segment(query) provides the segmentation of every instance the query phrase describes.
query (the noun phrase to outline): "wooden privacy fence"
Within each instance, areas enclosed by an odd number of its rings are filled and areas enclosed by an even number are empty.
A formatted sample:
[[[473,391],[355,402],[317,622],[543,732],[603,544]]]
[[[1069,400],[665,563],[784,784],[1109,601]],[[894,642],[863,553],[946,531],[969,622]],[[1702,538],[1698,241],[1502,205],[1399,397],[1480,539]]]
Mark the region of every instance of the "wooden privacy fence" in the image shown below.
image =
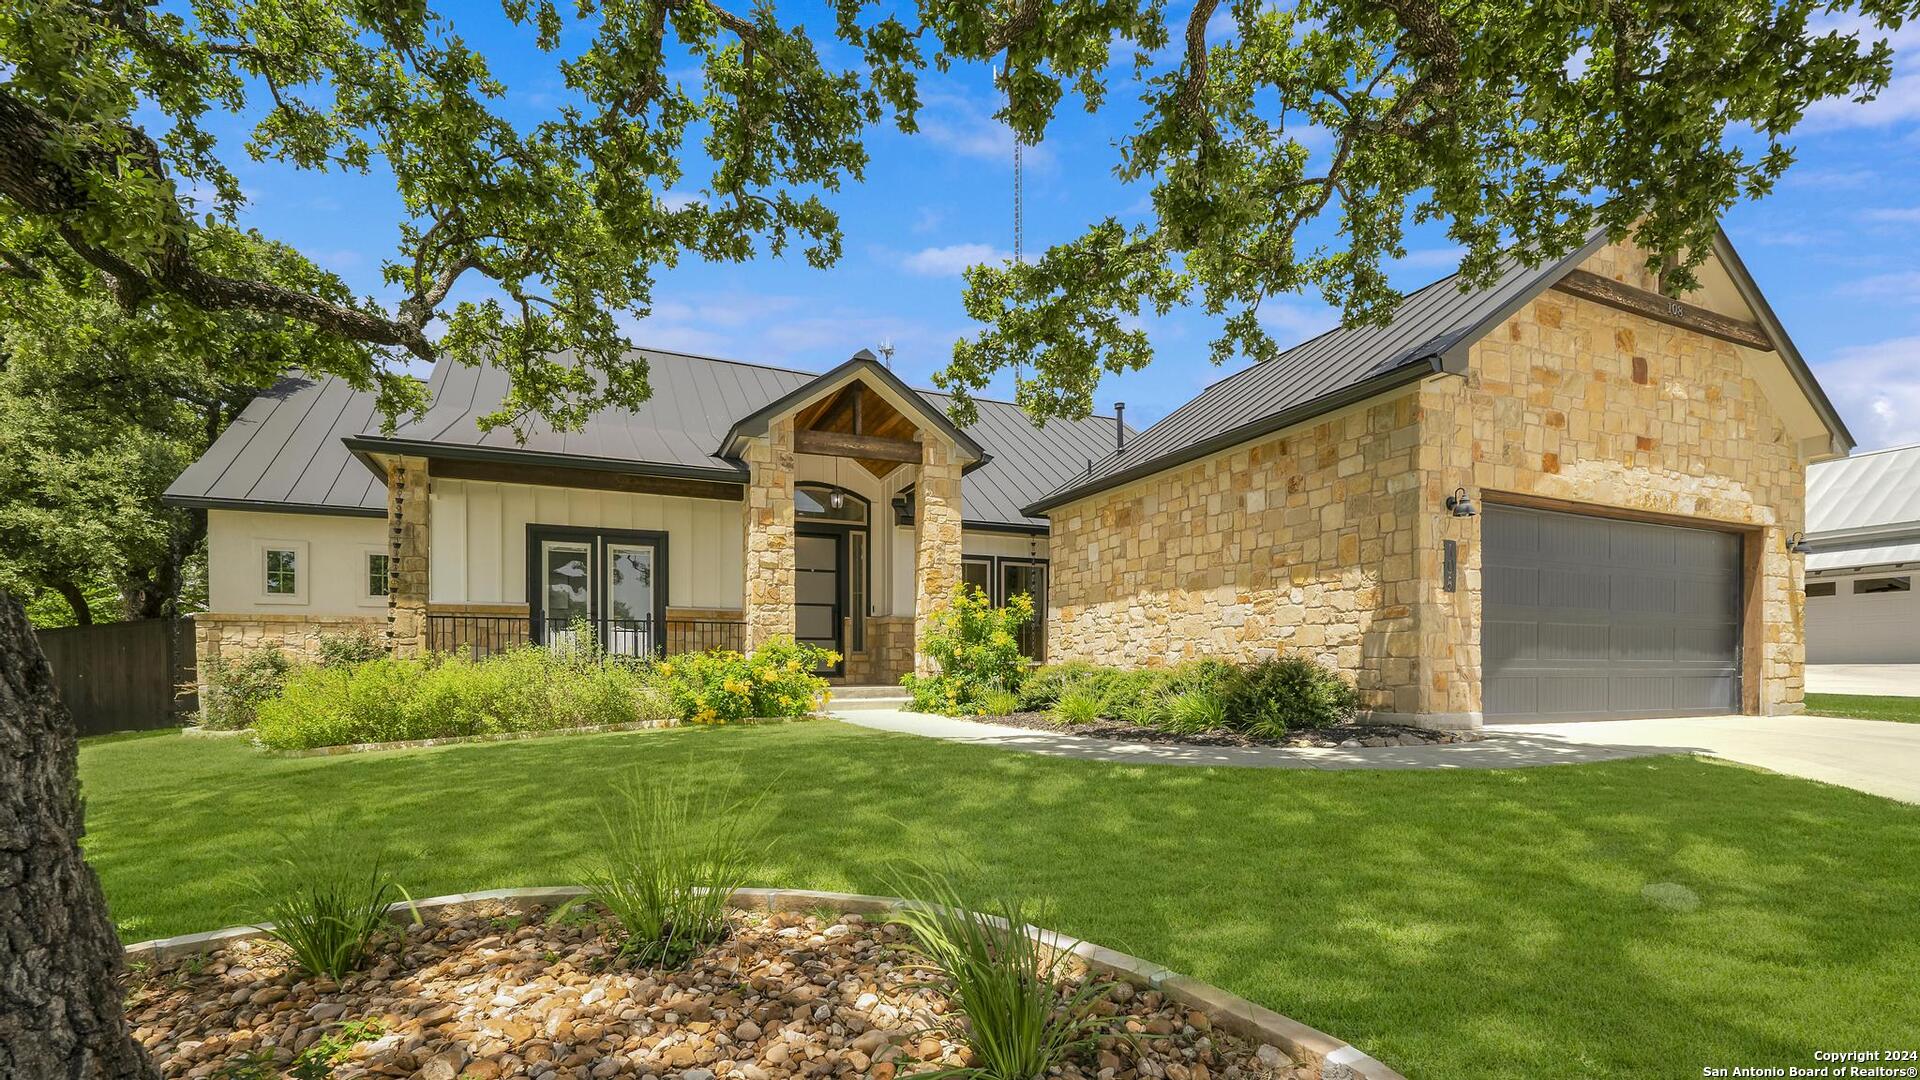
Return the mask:
[[[38,630],[38,639],[52,669],[59,694],[71,712],[80,736],[175,726],[197,707],[193,694],[179,695],[179,687],[194,680],[194,642],[189,621],[157,619]]]

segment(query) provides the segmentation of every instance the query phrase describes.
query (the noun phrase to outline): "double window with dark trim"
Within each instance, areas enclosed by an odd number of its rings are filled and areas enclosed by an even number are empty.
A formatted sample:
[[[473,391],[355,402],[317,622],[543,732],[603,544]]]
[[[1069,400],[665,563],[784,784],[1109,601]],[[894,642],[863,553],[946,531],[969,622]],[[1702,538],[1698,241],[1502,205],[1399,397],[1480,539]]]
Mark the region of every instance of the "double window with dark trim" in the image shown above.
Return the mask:
[[[571,643],[587,632],[608,652],[640,656],[662,651],[667,601],[667,536],[665,532],[529,524],[527,528],[527,592],[533,640],[556,645]]]

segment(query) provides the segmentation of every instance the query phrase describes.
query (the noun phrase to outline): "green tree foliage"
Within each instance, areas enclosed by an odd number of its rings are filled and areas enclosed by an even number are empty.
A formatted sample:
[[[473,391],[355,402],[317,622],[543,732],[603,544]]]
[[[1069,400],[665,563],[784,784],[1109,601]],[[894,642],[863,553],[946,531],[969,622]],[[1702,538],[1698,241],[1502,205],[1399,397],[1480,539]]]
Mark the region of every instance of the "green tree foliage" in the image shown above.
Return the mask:
[[[960,344],[941,380],[965,420],[971,392],[1009,365],[1025,365],[1017,397],[1037,416],[1085,414],[1100,372],[1139,368],[1151,358],[1137,315],[1195,302],[1221,322],[1213,354],[1275,355],[1258,313],[1266,298],[1314,288],[1351,317],[1381,318],[1394,300],[1382,264],[1399,255],[1409,221],[1444,222],[1471,281],[1485,281],[1510,245],[1547,259],[1572,249],[1596,226],[1634,238],[1686,288],[1718,213],[1769,189],[1793,158],[1787,138],[1813,101],[1878,93],[1890,80],[1891,51],[1872,36],[1909,18],[1914,0],[1590,0],[1464,4],[1424,0],[1205,0],[1177,10],[1162,0],[920,0],[911,6],[832,0],[812,27],[783,22],[771,0],[735,10],[717,0],[503,0],[500,10],[556,71],[566,90],[541,119],[508,119],[506,86],[445,15],[424,4],[286,0],[25,0],[0,13],[0,202],[8,229],[28,228],[91,266],[117,305],[192,330],[201,316],[234,311],[295,320],[366,347],[341,372],[380,386],[391,415],[410,391],[393,362],[411,356],[502,363],[514,389],[490,423],[518,423],[533,414],[568,427],[600,404],[635,404],[647,396],[645,366],[628,358],[619,318],[649,309],[655,268],[687,257],[734,261],[793,249],[823,268],[842,253],[832,192],[864,174],[868,131],[882,121],[913,131],[925,70],[990,62],[1003,74],[1004,118],[1025,141],[1040,141],[1067,96],[1129,112],[1133,130],[1117,149],[1115,173],[1150,189],[1150,220],[1131,229],[1105,219],[1025,266],[975,266],[968,277],[967,308],[987,329]],[[397,246],[383,265],[391,302],[348,295],[323,278],[268,278],[224,257],[241,194],[229,148],[214,137],[231,114],[246,126],[245,155],[292,169],[390,172],[402,203]],[[17,276],[42,272],[42,255],[0,243],[0,268]]]
[[[350,373],[364,384],[368,367],[365,346],[339,340],[301,321],[243,311],[207,313],[177,306],[124,309],[110,299],[101,274],[39,230],[13,223],[7,248],[33,257],[34,275],[0,275],[0,586],[39,600],[32,608],[36,623],[158,617],[174,613],[201,557],[205,515],[160,505],[166,486],[209,445],[260,388],[272,386],[294,360]],[[251,276],[345,293],[342,287],[288,249],[222,226],[205,232],[222,265]],[[410,379],[395,387],[398,402],[416,401],[419,385]]]

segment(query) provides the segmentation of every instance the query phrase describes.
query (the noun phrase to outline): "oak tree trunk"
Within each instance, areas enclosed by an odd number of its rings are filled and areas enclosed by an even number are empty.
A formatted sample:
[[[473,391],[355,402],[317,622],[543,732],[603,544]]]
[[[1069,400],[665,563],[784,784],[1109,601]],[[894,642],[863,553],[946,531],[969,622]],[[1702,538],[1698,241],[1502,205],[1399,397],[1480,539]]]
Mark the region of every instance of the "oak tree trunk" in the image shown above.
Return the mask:
[[[119,976],[124,957],[98,881],[82,856],[83,813],[77,777],[77,741],[71,718],[56,694],[51,672],[22,608],[11,595],[0,591],[0,1078],[27,1080],[158,1080],[158,1074],[126,1027]]]

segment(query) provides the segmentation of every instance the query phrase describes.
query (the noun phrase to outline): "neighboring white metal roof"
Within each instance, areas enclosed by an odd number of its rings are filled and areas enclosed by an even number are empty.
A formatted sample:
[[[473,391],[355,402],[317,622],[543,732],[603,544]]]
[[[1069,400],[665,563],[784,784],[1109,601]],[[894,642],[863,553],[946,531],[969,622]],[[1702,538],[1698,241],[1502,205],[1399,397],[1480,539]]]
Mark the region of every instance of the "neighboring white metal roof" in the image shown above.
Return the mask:
[[[1920,537],[1910,542],[1896,544],[1821,551],[1808,555],[1806,559],[1806,569],[1810,572],[1833,571],[1905,563],[1920,563]]]
[[[1920,444],[1861,453],[1809,466],[1807,473],[1806,532],[1812,537],[1837,531],[1887,527],[1910,523],[1920,532]]]

